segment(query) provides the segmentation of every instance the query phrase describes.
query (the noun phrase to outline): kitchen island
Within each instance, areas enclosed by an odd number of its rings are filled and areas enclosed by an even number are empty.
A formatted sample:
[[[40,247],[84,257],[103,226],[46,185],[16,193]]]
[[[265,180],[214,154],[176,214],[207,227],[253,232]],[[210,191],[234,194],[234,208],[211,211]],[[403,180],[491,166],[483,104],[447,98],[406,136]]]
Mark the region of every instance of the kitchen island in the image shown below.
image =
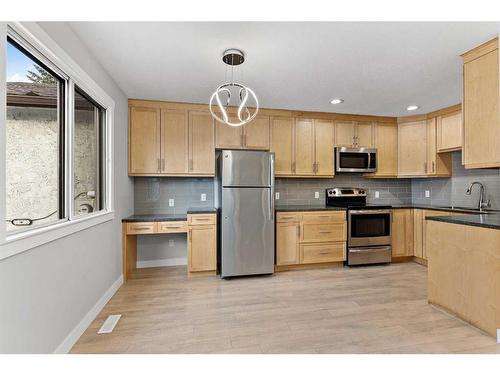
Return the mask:
[[[428,217],[426,239],[428,262],[428,299],[429,303],[439,306],[454,314],[475,326],[498,338],[500,326],[500,215],[491,214],[487,215],[469,215],[457,217]]]

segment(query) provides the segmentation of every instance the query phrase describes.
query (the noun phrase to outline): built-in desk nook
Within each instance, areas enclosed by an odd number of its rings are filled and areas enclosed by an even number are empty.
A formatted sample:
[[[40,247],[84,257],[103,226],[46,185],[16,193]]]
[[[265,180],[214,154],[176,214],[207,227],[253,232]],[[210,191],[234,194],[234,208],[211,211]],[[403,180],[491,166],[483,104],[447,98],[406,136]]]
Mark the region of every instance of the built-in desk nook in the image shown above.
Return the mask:
[[[215,274],[217,261],[217,228],[216,211],[212,208],[206,209],[194,209],[188,210],[187,214],[163,214],[141,215],[133,215],[122,220],[122,246],[123,272],[125,281],[127,281],[131,274],[136,270],[137,256],[137,235],[149,235],[175,233],[187,233],[188,274]]]

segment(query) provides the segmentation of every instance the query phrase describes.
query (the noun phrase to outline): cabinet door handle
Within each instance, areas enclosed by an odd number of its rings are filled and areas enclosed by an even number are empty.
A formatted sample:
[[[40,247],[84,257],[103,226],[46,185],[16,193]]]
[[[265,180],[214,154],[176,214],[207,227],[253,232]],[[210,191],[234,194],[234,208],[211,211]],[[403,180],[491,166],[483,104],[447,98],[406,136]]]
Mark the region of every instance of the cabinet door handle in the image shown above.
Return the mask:
[[[161,160],[161,170],[164,171],[165,171],[165,160],[163,157]]]
[[[157,158],[157,171],[160,172],[161,170],[160,158]]]
[[[243,148],[245,145],[244,136],[243,131],[240,136],[240,143]]]
[[[427,167],[427,162],[424,162],[424,170],[426,174],[428,172]]]
[[[294,162],[292,162],[292,172],[295,173],[296,171],[296,163]]]
[[[320,231],[319,234],[330,234],[333,232],[329,231]]]
[[[189,163],[188,161],[189,167],[188,165],[189,171],[192,171],[193,167],[193,163],[192,159],[189,159]]]
[[[244,137],[244,146],[247,147],[247,135],[245,132]]]
[[[432,171],[434,174],[435,170],[435,161],[432,161]]]
[[[192,229],[189,229],[188,234],[190,244],[191,242],[192,244]]]

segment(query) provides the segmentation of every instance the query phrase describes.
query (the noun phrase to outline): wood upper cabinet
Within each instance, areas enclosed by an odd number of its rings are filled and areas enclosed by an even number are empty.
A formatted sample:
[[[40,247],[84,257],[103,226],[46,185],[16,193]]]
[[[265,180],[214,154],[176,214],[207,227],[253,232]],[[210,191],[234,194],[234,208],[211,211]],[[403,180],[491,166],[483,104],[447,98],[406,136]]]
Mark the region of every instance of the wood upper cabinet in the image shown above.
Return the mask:
[[[129,174],[156,174],[160,173],[161,165],[160,146],[161,140],[160,135],[161,131],[160,118],[161,118],[160,109],[143,107],[130,107],[129,112]]]
[[[273,117],[271,120],[271,149],[275,154],[275,176],[286,175],[291,175],[296,171],[293,164],[294,156],[294,119],[290,117]]]
[[[247,124],[239,127],[233,127],[216,121],[216,149],[241,149],[264,150],[269,150],[270,146],[270,120],[269,116],[257,116],[254,120]]]
[[[437,117],[437,153],[446,152],[460,150],[462,149],[462,111],[452,113],[448,114]]]
[[[413,256],[413,245],[414,237],[413,209],[392,209],[392,216],[392,255],[393,257],[408,256]]]
[[[373,123],[371,122],[357,122],[356,127],[356,146],[359,147],[373,147]]]
[[[235,127],[224,124],[218,121],[215,121],[216,133],[216,148],[221,149],[243,149],[243,126]]]
[[[427,173],[427,124],[425,119],[421,121],[406,122],[398,124],[398,176],[425,176]]]
[[[188,119],[187,112],[182,110],[162,110],[161,115],[161,172],[169,174],[184,174],[188,173]]]
[[[451,176],[452,168],[452,161],[450,153],[437,153],[437,119],[438,118],[434,117],[427,120],[427,152],[426,171],[428,176]]]
[[[352,147],[355,143],[355,135],[356,137],[355,131],[356,123],[353,121],[335,121],[335,146],[345,146]]]
[[[332,120],[317,120],[315,120],[314,133],[315,141],[314,139],[315,151],[315,176],[333,176],[334,172],[334,155],[334,125]]]
[[[314,121],[310,119],[304,119],[300,118],[295,121],[295,164],[295,173],[298,175],[314,175],[315,171],[314,136]]]
[[[373,125],[373,145],[377,150],[377,172],[371,174],[367,174],[367,176],[374,177],[397,177],[398,173],[398,127],[396,123],[377,123]]]
[[[335,146],[360,147],[373,147],[373,122],[341,121],[336,121],[335,126]]]
[[[265,150],[270,150],[270,120],[269,116],[257,116],[254,120],[244,126],[244,149]]]
[[[464,61],[463,70],[463,149],[462,157],[465,168],[487,168],[500,166],[500,135],[499,86],[499,66],[498,37],[462,55]]]
[[[215,156],[214,133],[214,121],[210,113],[198,111],[189,111],[189,160],[188,167],[189,173],[199,175],[215,175]]]
[[[143,102],[133,101],[129,108],[130,113],[129,122],[129,174],[143,176],[151,175],[180,176],[213,176],[215,172],[214,124],[209,111],[191,111],[181,107],[156,105],[156,102]]]

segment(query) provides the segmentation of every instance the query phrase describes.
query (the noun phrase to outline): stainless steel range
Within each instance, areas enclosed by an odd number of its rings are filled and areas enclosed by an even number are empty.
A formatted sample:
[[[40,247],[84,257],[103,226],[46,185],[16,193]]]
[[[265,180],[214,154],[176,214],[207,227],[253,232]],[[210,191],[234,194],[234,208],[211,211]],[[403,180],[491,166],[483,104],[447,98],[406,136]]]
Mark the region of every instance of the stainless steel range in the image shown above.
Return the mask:
[[[332,188],[326,189],[326,206],[346,207],[347,211],[348,230],[347,237],[347,265],[357,265],[377,263],[386,263],[391,262],[392,255],[391,240],[391,233],[392,211],[391,206],[372,205],[366,204],[366,192],[364,189],[350,187]]]

